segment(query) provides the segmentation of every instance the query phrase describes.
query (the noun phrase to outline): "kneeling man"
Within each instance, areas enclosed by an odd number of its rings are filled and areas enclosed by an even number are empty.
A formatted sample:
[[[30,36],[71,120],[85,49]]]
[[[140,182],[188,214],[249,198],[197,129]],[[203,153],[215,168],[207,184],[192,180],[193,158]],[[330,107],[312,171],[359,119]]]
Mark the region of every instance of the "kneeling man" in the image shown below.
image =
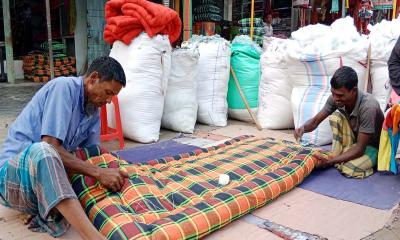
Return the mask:
[[[342,174],[348,177],[359,178],[364,178],[373,174],[373,168],[377,162],[378,149],[382,125],[384,116],[377,101],[371,94],[363,92],[357,89],[358,79],[357,74],[351,67],[343,66],[337,70],[330,81],[332,95],[328,98],[324,107],[320,112],[298,129],[294,133],[296,140],[300,139],[304,133],[311,132],[316,129],[323,120],[330,116],[330,124],[333,132],[332,149],[332,153],[328,158],[321,155],[317,156],[318,160],[317,167],[326,167],[334,165]]]

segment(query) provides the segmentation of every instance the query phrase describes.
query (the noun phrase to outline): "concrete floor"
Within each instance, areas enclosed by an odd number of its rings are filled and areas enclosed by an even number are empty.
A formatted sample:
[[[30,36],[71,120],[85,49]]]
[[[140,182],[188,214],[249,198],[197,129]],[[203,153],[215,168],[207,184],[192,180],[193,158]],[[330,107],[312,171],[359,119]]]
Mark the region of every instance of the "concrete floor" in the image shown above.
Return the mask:
[[[263,220],[268,220],[289,228],[316,235],[316,239],[351,240],[363,239],[368,240],[400,240],[400,210],[397,206],[391,210],[380,210],[328,197],[298,188],[295,189],[266,206],[232,223],[220,230],[206,237],[207,240],[222,239],[269,239],[273,240],[281,238],[259,227],[258,223]],[[4,140],[9,126],[26,103],[41,86],[27,83],[14,85],[0,83],[0,145]],[[292,130],[280,131],[272,131],[268,130],[258,131],[253,125],[231,120],[227,127],[219,128],[202,125],[196,125],[195,137],[204,139],[204,144],[215,142],[227,138],[245,134],[289,140],[293,140]],[[53,239],[46,234],[34,233],[26,229],[21,220],[22,215],[17,212],[0,206],[0,240],[11,239]],[[160,134],[160,141],[178,137],[178,133],[166,130],[162,130]],[[61,239],[80,239],[78,234],[71,228]],[[115,150],[119,147],[117,142],[108,142],[103,145],[111,150]],[[126,148],[134,147],[141,144],[126,139]]]

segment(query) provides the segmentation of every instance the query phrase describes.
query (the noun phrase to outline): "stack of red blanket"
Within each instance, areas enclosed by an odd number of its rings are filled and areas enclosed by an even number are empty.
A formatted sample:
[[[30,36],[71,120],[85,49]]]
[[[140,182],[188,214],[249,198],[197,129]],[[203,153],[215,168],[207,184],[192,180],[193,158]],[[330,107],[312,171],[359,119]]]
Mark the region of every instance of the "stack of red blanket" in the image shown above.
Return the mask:
[[[105,41],[111,44],[118,40],[123,42],[128,45],[136,37],[143,31],[147,33],[150,37],[154,37],[157,34],[163,34],[168,35],[171,43],[177,40],[180,36],[182,24],[178,14],[173,10],[162,5],[143,0],[111,0],[106,3],[105,9],[106,25],[104,33],[104,37]]]

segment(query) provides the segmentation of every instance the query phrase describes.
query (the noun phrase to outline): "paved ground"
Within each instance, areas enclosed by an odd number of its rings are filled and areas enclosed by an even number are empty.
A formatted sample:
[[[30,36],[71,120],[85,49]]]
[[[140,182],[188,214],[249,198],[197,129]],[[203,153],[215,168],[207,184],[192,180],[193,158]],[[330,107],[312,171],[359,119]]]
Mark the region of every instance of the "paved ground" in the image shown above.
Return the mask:
[[[221,239],[269,239],[273,240],[281,238],[260,227],[259,223],[268,220],[286,227],[315,235],[317,239],[342,239],[349,240],[353,239],[378,240],[400,240],[400,210],[396,207],[390,211],[379,210],[331,198],[295,187],[295,189],[266,206],[232,223],[207,237],[208,240]],[[0,83],[0,145],[4,140],[8,127],[32,96],[41,86],[30,83],[18,84],[14,86]],[[258,131],[251,125],[231,120],[226,128],[219,128],[200,125],[196,126],[195,136],[215,140],[246,134],[250,134],[258,136],[266,136],[289,140],[293,140],[292,131]],[[21,222],[21,214],[0,206],[0,240],[11,239],[51,239],[48,235],[29,232]],[[170,139],[180,134],[162,129],[160,136],[161,140]],[[60,239],[79,239],[77,233],[72,229]],[[117,142],[109,142],[104,145],[111,150],[117,149]],[[127,148],[139,145],[127,139],[126,144]]]

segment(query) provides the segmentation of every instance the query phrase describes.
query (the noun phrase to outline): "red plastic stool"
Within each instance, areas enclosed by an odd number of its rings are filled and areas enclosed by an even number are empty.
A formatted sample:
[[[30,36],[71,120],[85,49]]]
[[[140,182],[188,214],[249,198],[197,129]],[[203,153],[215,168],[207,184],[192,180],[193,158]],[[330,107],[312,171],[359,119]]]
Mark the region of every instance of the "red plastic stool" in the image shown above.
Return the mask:
[[[120,149],[124,149],[124,140],[121,121],[120,114],[119,105],[117,96],[113,96],[112,99],[112,103],[114,106],[114,111],[116,123],[116,128],[112,128],[108,126],[107,111],[106,105],[102,106],[100,114],[101,124],[100,140],[103,141],[107,141],[115,139],[119,140]]]

